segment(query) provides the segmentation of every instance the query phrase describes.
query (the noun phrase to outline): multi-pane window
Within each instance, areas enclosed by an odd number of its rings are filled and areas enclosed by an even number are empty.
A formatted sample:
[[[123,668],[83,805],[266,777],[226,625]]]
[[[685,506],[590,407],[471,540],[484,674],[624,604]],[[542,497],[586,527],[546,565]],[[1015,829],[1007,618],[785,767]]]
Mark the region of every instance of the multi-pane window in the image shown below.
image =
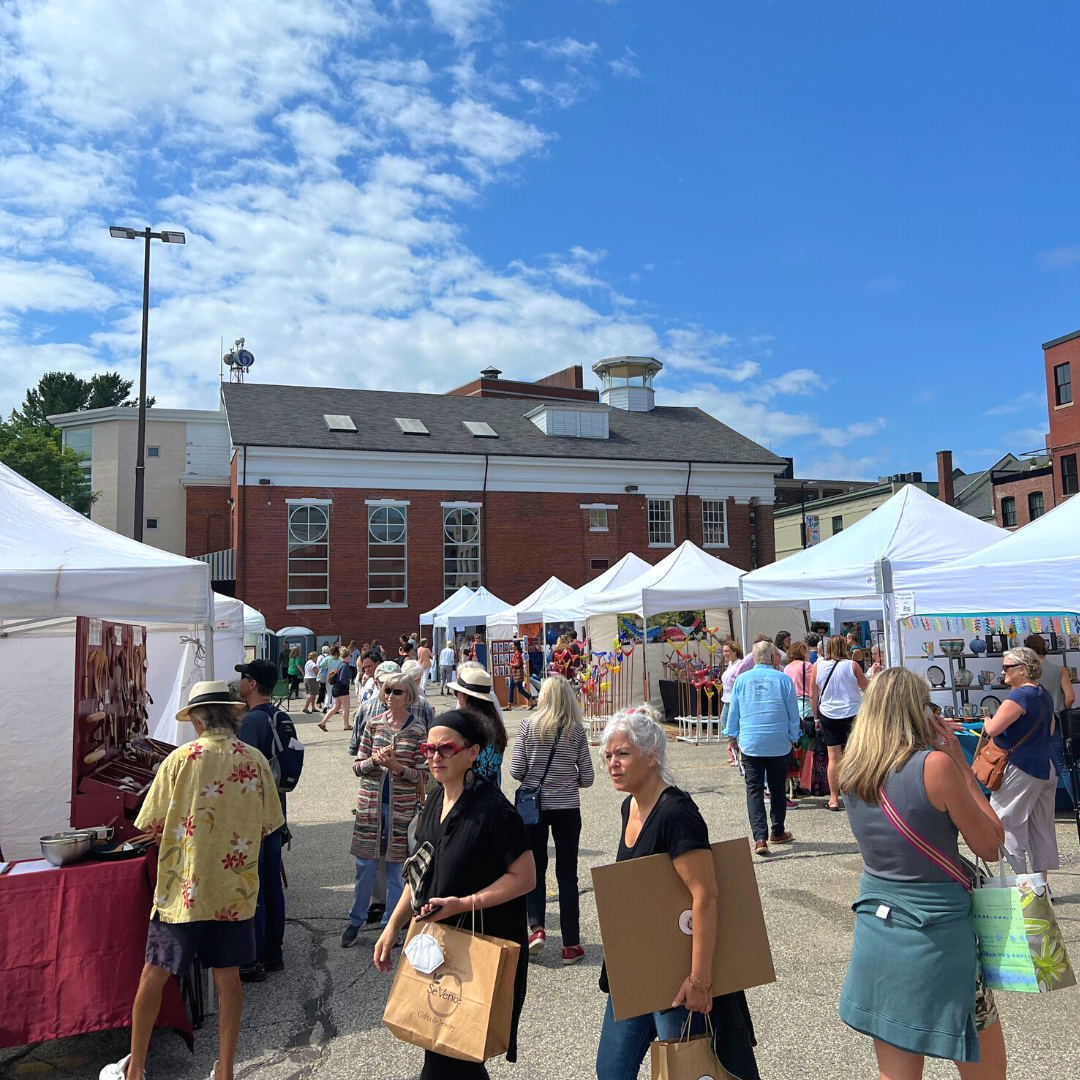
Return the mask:
[[[842,531],[843,531],[843,519],[842,515],[832,516],[832,534],[835,535]]]
[[[320,608],[329,606],[328,503],[302,503],[290,505],[288,526],[287,608]]]
[[[64,429],[64,445],[73,450],[80,458],[80,464],[82,471],[82,486],[87,494],[91,491],[92,479],[93,428],[89,426]]]
[[[1077,458],[1076,454],[1061,456],[1061,471],[1062,491],[1064,495],[1071,495],[1077,493],[1080,488],[1080,481],[1078,481]]]
[[[589,525],[590,531],[608,531],[608,511],[605,509],[589,509]]]
[[[1002,525],[1006,527],[1015,527],[1017,523],[1016,520],[1016,512],[1015,497],[1003,497],[1001,501]]]
[[[727,546],[726,536],[725,502],[719,500],[702,500],[703,546],[708,547]]]
[[[369,507],[368,532],[368,605],[407,606],[407,531],[406,510],[404,506],[385,505]]]
[[[1055,397],[1055,402],[1058,406],[1072,403],[1070,364],[1067,362],[1054,367]]]
[[[471,508],[446,508],[444,514],[444,598],[451,595],[464,585],[476,590],[480,585],[480,539],[479,510]]]
[[[1043,494],[1040,492],[1030,492],[1028,497],[1029,520],[1033,521],[1044,515],[1044,505]]]
[[[673,518],[672,499],[648,499],[648,538],[649,546],[673,546],[673,533],[672,522]]]

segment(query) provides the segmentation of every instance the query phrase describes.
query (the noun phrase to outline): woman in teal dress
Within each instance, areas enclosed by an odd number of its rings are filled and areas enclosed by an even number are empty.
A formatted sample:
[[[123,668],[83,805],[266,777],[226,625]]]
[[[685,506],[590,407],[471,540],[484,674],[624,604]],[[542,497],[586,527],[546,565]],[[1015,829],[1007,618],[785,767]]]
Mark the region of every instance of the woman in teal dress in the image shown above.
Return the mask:
[[[841,792],[863,861],[851,960],[840,998],[840,1019],[874,1040],[881,1080],[921,1080],[925,1056],[955,1060],[963,1080],[1004,1080],[1006,1060],[1001,1026],[993,1000],[981,977],[971,907],[970,880],[958,854],[958,834],[979,857],[995,861],[1005,831],[974,779],[951,725],[932,716],[927,681],[901,667],[882,671],[870,684],[852,730],[840,778]]]

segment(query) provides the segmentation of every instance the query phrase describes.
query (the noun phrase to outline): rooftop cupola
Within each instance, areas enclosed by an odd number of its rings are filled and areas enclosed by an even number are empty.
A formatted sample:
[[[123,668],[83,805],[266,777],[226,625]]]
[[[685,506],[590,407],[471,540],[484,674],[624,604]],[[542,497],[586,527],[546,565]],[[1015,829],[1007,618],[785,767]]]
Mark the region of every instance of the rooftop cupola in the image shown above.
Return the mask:
[[[653,377],[664,366],[656,358],[640,356],[621,356],[601,360],[594,364],[592,369],[601,381],[601,401],[609,406],[627,411],[644,412],[654,409]]]

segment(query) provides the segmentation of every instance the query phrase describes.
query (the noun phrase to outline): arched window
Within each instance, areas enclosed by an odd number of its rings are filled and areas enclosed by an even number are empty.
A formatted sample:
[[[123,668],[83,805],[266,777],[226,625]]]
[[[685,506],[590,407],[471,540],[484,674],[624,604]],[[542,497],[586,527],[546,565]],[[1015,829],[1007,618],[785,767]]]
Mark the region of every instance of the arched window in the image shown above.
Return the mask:
[[[476,590],[480,585],[480,542],[479,509],[464,507],[444,509],[444,597],[449,597],[463,585]]]
[[[323,608],[329,606],[328,557],[328,503],[299,503],[290,506],[288,524],[288,563],[287,608]]]
[[[369,507],[368,526],[368,606],[407,606],[407,534],[406,507],[402,505],[374,505]]]

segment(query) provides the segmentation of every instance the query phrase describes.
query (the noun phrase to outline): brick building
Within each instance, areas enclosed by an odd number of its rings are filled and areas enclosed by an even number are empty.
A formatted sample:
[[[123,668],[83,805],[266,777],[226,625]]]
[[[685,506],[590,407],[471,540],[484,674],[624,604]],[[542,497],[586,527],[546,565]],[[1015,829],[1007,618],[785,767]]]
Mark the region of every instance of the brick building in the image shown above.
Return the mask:
[[[1047,510],[1080,490],[1077,465],[1080,448],[1080,414],[1074,402],[1072,387],[1072,364],[1077,363],[1077,374],[1080,374],[1080,330],[1043,344],[1049,422],[1047,445],[1048,455],[1052,461],[1051,501],[1046,506]]]
[[[603,390],[584,390],[579,367],[531,384],[501,380],[492,368],[475,382],[444,395],[230,383],[221,389],[232,441],[231,488],[201,492],[204,513],[229,512],[235,553],[236,594],[263,613],[269,626],[304,623],[319,633],[390,642],[461,585],[483,586],[514,604],[553,574],[576,588],[631,551],[654,563],[687,537],[726,561],[747,568],[773,561],[773,478],[786,462],[697,408],[655,407],[651,380],[661,365],[651,358],[618,357],[595,364]]]

